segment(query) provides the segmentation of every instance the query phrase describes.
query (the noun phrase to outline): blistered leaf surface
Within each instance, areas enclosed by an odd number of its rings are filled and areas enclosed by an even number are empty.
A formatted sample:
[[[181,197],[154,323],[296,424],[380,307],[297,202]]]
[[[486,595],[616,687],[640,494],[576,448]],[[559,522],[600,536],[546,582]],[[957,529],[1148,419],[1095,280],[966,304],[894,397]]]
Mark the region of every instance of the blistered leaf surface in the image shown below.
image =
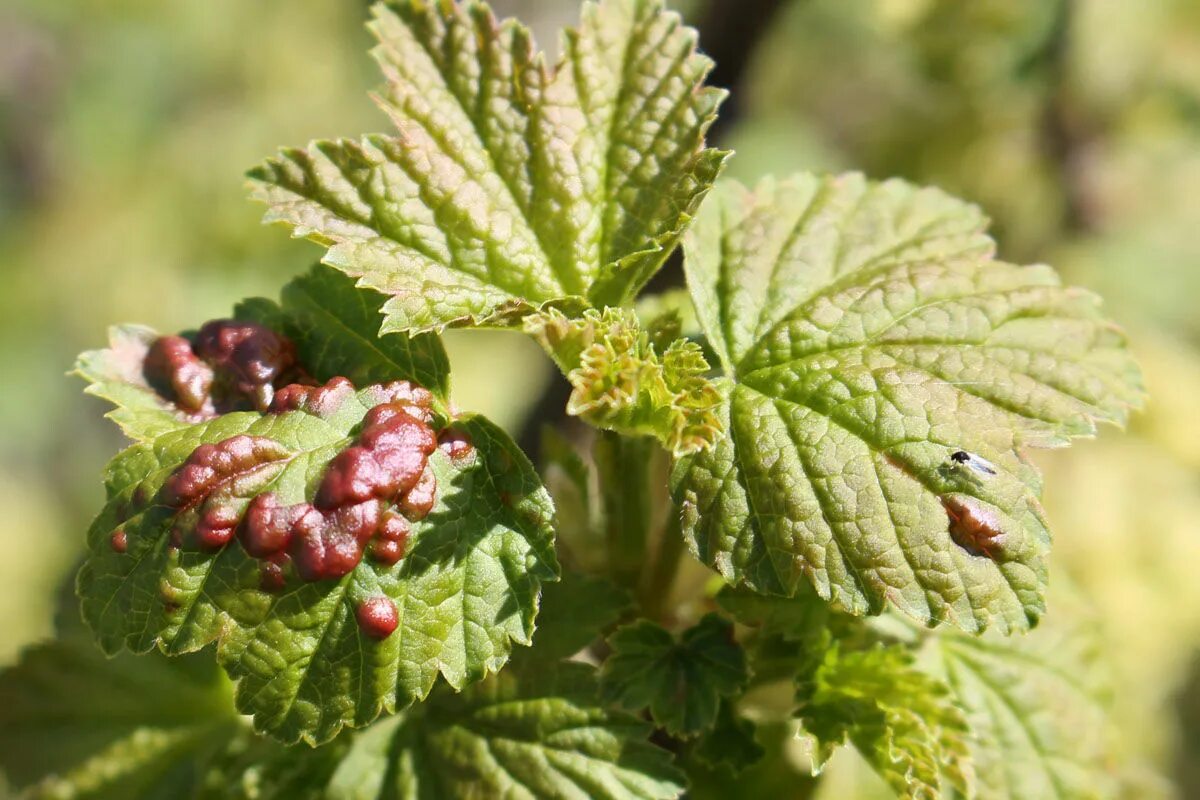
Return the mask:
[[[385,297],[374,291],[356,288],[352,279],[328,267],[318,266],[285,286],[280,302],[257,298],[240,303],[230,324],[258,325],[261,331],[280,338],[292,360],[290,369],[270,377],[272,391],[294,380],[324,382],[335,377],[344,377],[359,385],[409,379],[431,390],[443,408],[449,393],[449,363],[440,339],[434,335],[378,334]],[[112,403],[116,407],[108,414],[131,440],[148,442],[158,436],[216,416],[222,409],[214,406],[205,389],[191,406],[178,393],[169,377],[180,373],[179,359],[184,359],[183,368],[208,369],[214,378],[222,378],[220,365],[210,366],[193,352],[198,346],[196,332],[185,336],[164,336],[142,325],[121,325],[109,329],[109,348],[83,352],[77,361],[75,373],[90,383],[86,391]],[[176,364],[168,366],[167,375],[155,358],[164,343],[173,344]],[[244,398],[244,408],[251,408],[251,398]]]
[[[1042,615],[1049,534],[1038,502],[1038,475],[1019,453],[1023,446],[1064,444],[1071,436],[1093,433],[1096,421],[1122,422],[1141,397],[1140,378],[1119,331],[1101,316],[1095,296],[1062,285],[1046,266],[1020,267],[995,261],[979,210],[936,191],[894,181],[873,184],[854,174],[828,178],[800,175],[783,182],[766,181],[752,192],[729,183],[707,203],[686,244],[688,278],[698,316],[725,369],[719,417],[727,435],[715,448],[681,461],[672,479],[692,551],[727,578],[762,592],[792,595],[804,581],[852,614],[879,613],[888,602],[929,625],[948,622],[967,630],[1027,628]]]
[[[379,416],[378,386],[357,392],[343,390],[311,408],[268,414],[236,413],[165,435],[119,454],[107,471],[108,502],[88,533],[89,558],[78,578],[85,618],[106,650],[189,652],[217,640],[219,659],[238,683],[238,709],[255,716],[256,726],[283,740],[325,741],[345,725],[359,726],[426,695],[439,674],[457,689],[500,668],[514,644],[530,642],[540,583],[555,578],[550,500],[527,460],[504,433],[481,417],[461,416],[452,427],[473,444],[466,457],[434,447],[426,468],[434,493],[419,504],[409,502],[424,482],[397,498],[394,512],[375,499],[354,504],[338,494],[365,491],[352,478],[350,451],[363,455],[370,428],[359,423]],[[377,548],[394,523],[402,528],[399,553]],[[350,534],[380,530],[370,544]]]

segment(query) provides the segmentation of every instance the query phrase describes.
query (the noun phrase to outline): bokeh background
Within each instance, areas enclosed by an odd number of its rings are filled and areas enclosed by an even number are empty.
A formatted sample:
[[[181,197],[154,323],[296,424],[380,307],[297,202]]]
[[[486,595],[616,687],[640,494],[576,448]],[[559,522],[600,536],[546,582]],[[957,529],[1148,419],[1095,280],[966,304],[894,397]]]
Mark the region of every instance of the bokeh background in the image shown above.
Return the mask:
[[[715,81],[736,91],[714,137],[737,152],[727,174],[749,182],[768,172],[853,169],[934,184],[979,203],[991,214],[1005,259],[1055,264],[1070,281],[1102,292],[1111,314],[1127,328],[1147,374],[1152,400],[1125,437],[1112,432],[1066,451],[1037,455],[1046,472],[1047,508],[1057,536],[1053,582],[1079,600],[1099,638],[1122,763],[1117,765],[1127,797],[1200,797],[1200,272],[1200,3],[1195,0],[693,0],[675,5],[702,29],[702,46],[719,59]],[[259,225],[260,210],[243,199],[242,172],[280,145],[386,128],[364,93],[376,82],[359,0],[0,0],[0,561],[0,665],[50,630],[54,590],[75,567],[88,517],[101,501],[100,469],[122,441],[78,380],[66,376],[78,351],[102,344],[108,324],[134,320],[172,331],[224,314],[243,295],[268,295],[319,255],[318,248]],[[484,411],[519,434],[552,378],[541,353],[518,335],[461,333],[450,336],[458,405]],[[555,29],[577,17],[577,0],[497,0],[496,8],[525,18],[552,51]],[[825,797],[874,797],[880,788],[850,754],[835,760]]]

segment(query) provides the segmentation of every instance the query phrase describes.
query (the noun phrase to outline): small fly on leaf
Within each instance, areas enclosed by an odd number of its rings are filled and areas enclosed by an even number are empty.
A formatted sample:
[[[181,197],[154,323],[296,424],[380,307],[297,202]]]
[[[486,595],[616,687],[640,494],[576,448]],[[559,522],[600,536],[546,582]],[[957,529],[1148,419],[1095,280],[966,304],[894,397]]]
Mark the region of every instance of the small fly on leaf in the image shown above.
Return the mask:
[[[950,460],[956,464],[965,466],[980,475],[988,477],[998,474],[993,464],[980,456],[972,454],[962,450],[959,450],[951,454]]]

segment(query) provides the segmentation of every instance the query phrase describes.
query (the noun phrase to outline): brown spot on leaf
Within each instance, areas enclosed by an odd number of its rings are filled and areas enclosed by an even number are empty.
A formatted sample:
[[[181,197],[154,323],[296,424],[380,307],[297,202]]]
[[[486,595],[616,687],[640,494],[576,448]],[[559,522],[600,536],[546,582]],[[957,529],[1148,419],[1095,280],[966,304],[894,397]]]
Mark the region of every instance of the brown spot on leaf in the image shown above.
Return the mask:
[[[972,555],[997,560],[1007,537],[995,512],[982,506],[974,499],[952,495],[942,496],[941,501],[948,518],[948,530],[953,542]]]
[[[432,469],[427,465],[415,485],[409,490],[403,494],[399,502],[399,506],[407,518],[413,521],[421,520],[429,514],[435,504],[437,487],[436,478]]]
[[[112,532],[110,538],[110,546],[115,553],[123,554],[127,552],[127,535],[125,529],[120,527]]]

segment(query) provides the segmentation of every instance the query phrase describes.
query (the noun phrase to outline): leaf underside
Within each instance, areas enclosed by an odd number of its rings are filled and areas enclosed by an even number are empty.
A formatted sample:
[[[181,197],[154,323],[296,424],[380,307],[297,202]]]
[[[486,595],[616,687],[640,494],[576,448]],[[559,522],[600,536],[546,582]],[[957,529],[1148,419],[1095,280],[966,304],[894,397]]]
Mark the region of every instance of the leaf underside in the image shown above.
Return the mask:
[[[821,769],[837,745],[851,742],[903,800],[948,796],[952,787],[966,797],[973,796],[974,780],[968,744],[971,732],[962,713],[954,704],[948,687],[916,669],[910,652],[898,647],[879,647],[869,650],[841,654],[836,648],[828,652],[799,711],[806,731],[816,741],[814,766]]]
[[[330,248],[324,261],[389,296],[384,330],[430,331],[453,325],[512,325],[528,312],[547,306],[617,305],[632,299],[670,252],[720,168],[725,154],[702,146],[723,93],[702,86],[712,62],[696,52],[696,34],[657,0],[607,0],[585,6],[580,27],[566,33],[561,61],[550,69],[526,30],[513,20],[497,21],[486,4],[399,0],[375,6],[371,29],[380,43],[373,53],[388,80],[376,100],[397,127],[397,135],[369,135],[360,140],[318,141],[304,149],[288,149],[250,173],[253,196],[269,206],[265,218]]]
[[[1077,627],[1065,635],[1061,626],[1040,629],[1021,639],[971,638],[954,634],[938,638],[939,668],[972,727],[971,759],[978,777],[978,797],[1017,797],[1039,800],[1064,797],[1097,798],[1116,796],[1107,712],[1099,689],[1091,679],[1097,660],[1091,635]]]
[[[994,624],[1004,631],[1026,629],[1042,615],[1049,535],[1038,500],[1039,475],[1022,457],[1021,447],[1064,445],[1070,437],[1094,433],[1096,421],[1120,423],[1141,399],[1140,377],[1118,330],[1101,316],[1094,295],[1061,285],[1049,267],[1017,267],[996,261],[980,210],[939,192],[896,181],[873,183],[852,175],[767,180],[751,192],[732,182],[717,189],[685,241],[687,275],[699,319],[723,366],[721,422],[728,435],[709,451],[681,460],[672,478],[675,495],[683,507],[685,535],[693,552],[729,580],[762,592],[791,595],[809,581],[822,597],[855,614],[878,613],[889,603],[930,626],[947,622],[974,633]]]

